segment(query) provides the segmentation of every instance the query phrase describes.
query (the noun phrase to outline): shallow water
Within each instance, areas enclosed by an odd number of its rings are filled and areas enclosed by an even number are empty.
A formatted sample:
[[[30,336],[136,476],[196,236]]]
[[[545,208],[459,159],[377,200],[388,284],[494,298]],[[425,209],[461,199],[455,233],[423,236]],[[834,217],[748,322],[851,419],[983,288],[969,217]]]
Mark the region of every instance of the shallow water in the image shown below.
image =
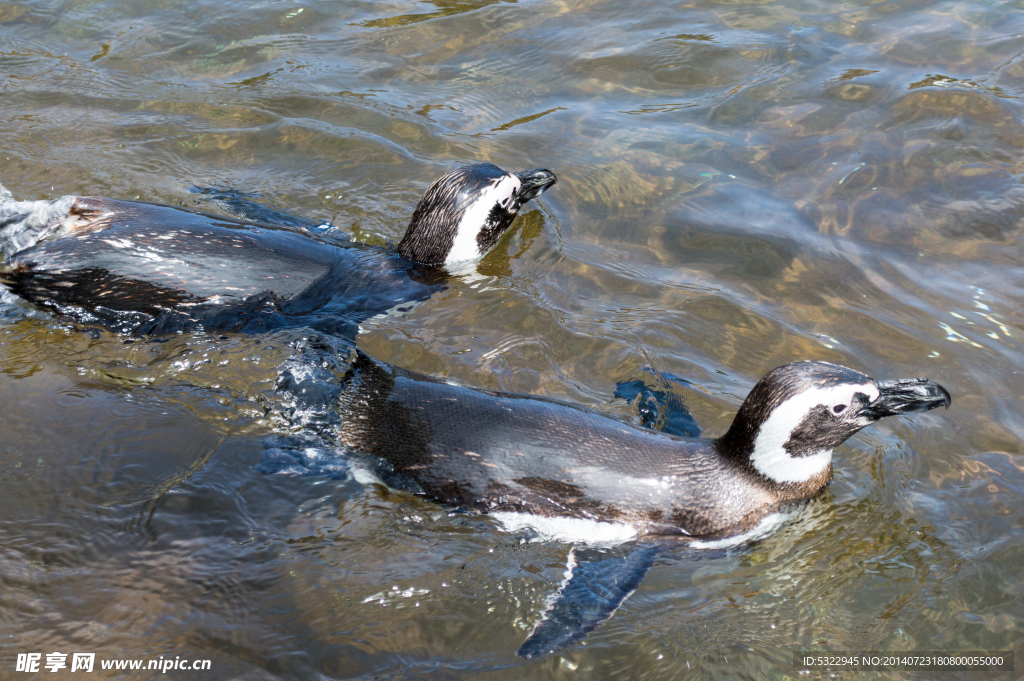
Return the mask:
[[[614,387],[652,367],[692,382],[680,391],[708,436],[721,434],[748,388],[769,368],[798,358],[837,361],[881,378],[929,376],[953,393],[952,409],[884,421],[837,449],[832,486],[775,534],[741,550],[667,553],[616,615],[578,647],[535,662],[514,655],[563,573],[566,546],[520,542],[487,519],[461,516],[409,496],[345,482],[263,476],[254,470],[264,436],[282,423],[271,387],[298,331],[259,337],[132,339],[84,330],[6,297],[0,303],[0,670],[12,678],[17,652],[95,652],[98,658],[208,658],[213,678],[793,678],[792,650],[1016,650],[1020,670],[1024,621],[1024,344],[1024,3],[903,0],[744,2],[294,2],[0,0],[0,180],[19,200],[93,194],[196,206],[192,186],[230,186],[285,211],[332,223],[368,243],[397,242],[419,195],[434,178],[459,163],[488,160],[511,170],[549,166],[560,178],[478,267],[408,314],[374,321],[359,346],[380,360],[477,386],[551,396],[631,420],[637,408],[613,397]],[[936,674],[892,671],[881,678],[934,678]]]

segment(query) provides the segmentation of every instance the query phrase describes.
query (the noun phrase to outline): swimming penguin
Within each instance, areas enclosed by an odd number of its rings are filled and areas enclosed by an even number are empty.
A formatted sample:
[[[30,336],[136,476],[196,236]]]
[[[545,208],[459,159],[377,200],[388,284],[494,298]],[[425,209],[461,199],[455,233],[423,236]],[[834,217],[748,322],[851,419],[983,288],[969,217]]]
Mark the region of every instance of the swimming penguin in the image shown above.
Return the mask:
[[[945,388],[924,378],[880,381],[840,365],[810,361],[787,364],[768,372],[751,390],[726,433],[716,439],[685,438],[637,427],[573,405],[542,398],[471,389],[395,368],[360,354],[345,377],[338,403],[341,421],[335,433],[347,456],[361,461],[366,471],[391,487],[411,492],[440,503],[488,513],[511,531],[527,530],[536,537],[609,547],[633,541],[619,554],[574,549],[560,594],[518,652],[526,658],[546,654],[579,639],[613,613],[650,569],[662,541],[673,540],[708,546],[727,538],[766,532],[783,517],[778,511],[816,495],[832,478],[832,450],[866,426],[888,416],[921,412],[952,403]]]
[[[488,162],[456,168],[433,183],[418,203],[403,239],[394,251],[331,238],[311,224],[235,197],[213,194],[240,217],[233,219],[166,205],[92,197],[66,197],[53,201],[19,202],[0,200],[0,283],[25,300],[53,307],[84,322],[100,322],[123,332],[162,333],[196,328],[253,332],[297,325],[351,338],[360,322],[401,304],[424,300],[439,288],[444,276],[432,268],[478,259],[498,241],[524,205],[557,182],[554,174],[542,168],[511,174]]]

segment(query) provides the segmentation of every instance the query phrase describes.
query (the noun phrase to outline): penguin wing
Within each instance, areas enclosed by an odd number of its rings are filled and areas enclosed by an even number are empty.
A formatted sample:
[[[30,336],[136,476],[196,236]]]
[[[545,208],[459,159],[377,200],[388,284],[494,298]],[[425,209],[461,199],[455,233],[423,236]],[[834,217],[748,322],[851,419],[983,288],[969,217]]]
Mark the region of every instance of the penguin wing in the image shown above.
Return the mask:
[[[270,225],[309,230],[313,230],[318,233],[324,225],[324,221],[317,222],[281,211],[253,200],[254,195],[234,189],[221,187],[199,187],[195,186],[189,189],[189,193],[198,195],[202,199],[217,204],[240,220],[264,223]],[[342,237],[346,242],[348,237]]]
[[[644,545],[631,542],[611,549],[574,549],[570,551],[566,579],[531,634],[519,649],[518,654],[526,658],[533,658],[555,652],[579,640],[612,615],[638,586],[653,565],[660,548],[654,545]]]

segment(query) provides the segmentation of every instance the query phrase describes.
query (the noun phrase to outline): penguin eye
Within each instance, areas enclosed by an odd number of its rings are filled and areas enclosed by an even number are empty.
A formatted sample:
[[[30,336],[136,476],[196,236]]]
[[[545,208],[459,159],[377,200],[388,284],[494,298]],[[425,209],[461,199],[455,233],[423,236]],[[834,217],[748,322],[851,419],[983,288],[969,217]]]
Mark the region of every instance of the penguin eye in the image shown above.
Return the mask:
[[[840,414],[844,412],[847,408],[847,405],[841,404],[840,404],[833,407],[833,410],[835,414]]]

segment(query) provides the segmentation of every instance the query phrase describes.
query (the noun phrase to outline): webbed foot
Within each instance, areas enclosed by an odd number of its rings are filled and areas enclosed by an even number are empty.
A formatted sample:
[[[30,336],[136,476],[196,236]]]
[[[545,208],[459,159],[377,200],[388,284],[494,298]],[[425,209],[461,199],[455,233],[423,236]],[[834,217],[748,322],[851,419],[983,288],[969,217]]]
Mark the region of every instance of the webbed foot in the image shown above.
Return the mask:
[[[334,479],[347,479],[351,476],[349,463],[344,451],[330,445],[317,435],[307,432],[288,435],[274,435],[267,437],[264,441],[266,449],[261,460],[255,465],[255,469],[261,473],[269,475],[307,476],[311,475],[324,476]]]
[[[574,549],[570,551],[566,578],[555,599],[533,631],[517,652],[527,659],[555,652],[579,640],[612,615],[638,586],[653,565],[660,548],[653,545],[643,545],[633,542],[610,549]]]
[[[656,371],[648,367],[643,370],[652,375],[659,386],[653,388],[643,379],[621,382],[616,385],[615,397],[637,402],[641,425],[666,433],[684,437],[699,437],[702,431],[680,395],[673,390],[672,383],[686,387],[691,385],[688,381],[670,374]]]

